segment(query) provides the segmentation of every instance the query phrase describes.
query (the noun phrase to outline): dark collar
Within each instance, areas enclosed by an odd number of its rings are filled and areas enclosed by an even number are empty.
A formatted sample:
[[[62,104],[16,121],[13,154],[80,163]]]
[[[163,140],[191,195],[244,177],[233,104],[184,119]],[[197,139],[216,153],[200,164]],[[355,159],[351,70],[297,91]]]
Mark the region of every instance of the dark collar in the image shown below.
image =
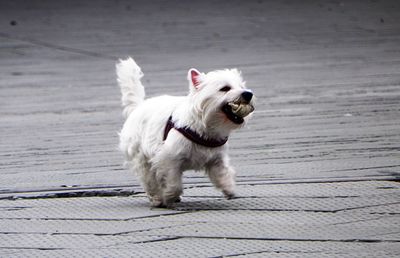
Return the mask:
[[[181,127],[176,127],[172,120],[172,116],[170,116],[167,123],[165,128],[163,140],[165,141],[167,138],[169,131],[173,128],[178,131],[188,139],[193,142],[200,145],[213,148],[222,146],[223,145],[227,142],[228,138],[228,137],[224,139],[219,140],[215,139],[208,139],[204,138],[200,135],[194,131],[187,127],[179,128]]]

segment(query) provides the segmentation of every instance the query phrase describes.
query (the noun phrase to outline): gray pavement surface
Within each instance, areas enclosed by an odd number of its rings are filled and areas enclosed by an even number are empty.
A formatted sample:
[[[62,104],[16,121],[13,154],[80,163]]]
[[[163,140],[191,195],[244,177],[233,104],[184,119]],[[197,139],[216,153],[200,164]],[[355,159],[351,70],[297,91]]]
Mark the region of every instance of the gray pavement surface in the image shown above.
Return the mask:
[[[400,257],[400,1],[150,1],[0,1],[0,257],[262,257]],[[225,201],[201,173],[189,171],[184,175],[185,189],[183,200],[174,210],[151,209],[135,176],[122,166],[123,160],[117,149],[119,131],[122,125],[119,91],[115,82],[114,67],[116,59],[133,55],[145,73],[144,82],[148,96],[163,94],[183,95],[187,92],[186,73],[192,66],[204,71],[228,67],[238,67],[258,98],[255,115],[247,127],[235,133],[230,140],[231,159],[238,171],[238,199]]]

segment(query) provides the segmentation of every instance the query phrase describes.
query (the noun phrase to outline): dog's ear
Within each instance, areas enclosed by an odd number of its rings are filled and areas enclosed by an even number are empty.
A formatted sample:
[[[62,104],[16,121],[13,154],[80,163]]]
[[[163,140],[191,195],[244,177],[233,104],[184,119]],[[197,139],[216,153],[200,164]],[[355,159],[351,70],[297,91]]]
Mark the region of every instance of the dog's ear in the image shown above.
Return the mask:
[[[197,69],[191,68],[188,73],[188,79],[189,81],[191,86],[195,88],[197,91],[199,88],[199,86],[201,82],[201,74]]]

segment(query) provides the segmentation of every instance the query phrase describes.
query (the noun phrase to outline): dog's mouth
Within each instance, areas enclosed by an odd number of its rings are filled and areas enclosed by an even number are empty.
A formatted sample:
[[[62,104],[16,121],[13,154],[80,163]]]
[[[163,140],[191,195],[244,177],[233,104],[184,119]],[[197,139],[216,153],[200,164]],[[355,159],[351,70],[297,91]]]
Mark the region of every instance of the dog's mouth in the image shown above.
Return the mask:
[[[222,106],[222,110],[229,120],[236,124],[241,124],[244,122],[244,118],[252,112],[254,111],[254,106],[249,103],[247,103],[239,101],[231,101]]]

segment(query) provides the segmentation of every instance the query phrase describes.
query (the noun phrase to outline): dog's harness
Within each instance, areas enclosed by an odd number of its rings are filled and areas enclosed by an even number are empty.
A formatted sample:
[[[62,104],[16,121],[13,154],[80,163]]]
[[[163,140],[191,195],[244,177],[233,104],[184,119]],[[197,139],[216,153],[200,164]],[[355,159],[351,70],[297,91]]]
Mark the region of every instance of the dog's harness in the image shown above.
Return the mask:
[[[178,131],[184,136],[191,141],[197,144],[204,146],[213,148],[222,146],[223,145],[227,142],[228,138],[228,137],[225,138],[220,140],[214,139],[207,139],[203,137],[194,131],[187,127],[176,127],[172,120],[172,116],[170,116],[165,127],[163,140],[165,141],[167,138],[168,134],[172,128],[173,128]]]

